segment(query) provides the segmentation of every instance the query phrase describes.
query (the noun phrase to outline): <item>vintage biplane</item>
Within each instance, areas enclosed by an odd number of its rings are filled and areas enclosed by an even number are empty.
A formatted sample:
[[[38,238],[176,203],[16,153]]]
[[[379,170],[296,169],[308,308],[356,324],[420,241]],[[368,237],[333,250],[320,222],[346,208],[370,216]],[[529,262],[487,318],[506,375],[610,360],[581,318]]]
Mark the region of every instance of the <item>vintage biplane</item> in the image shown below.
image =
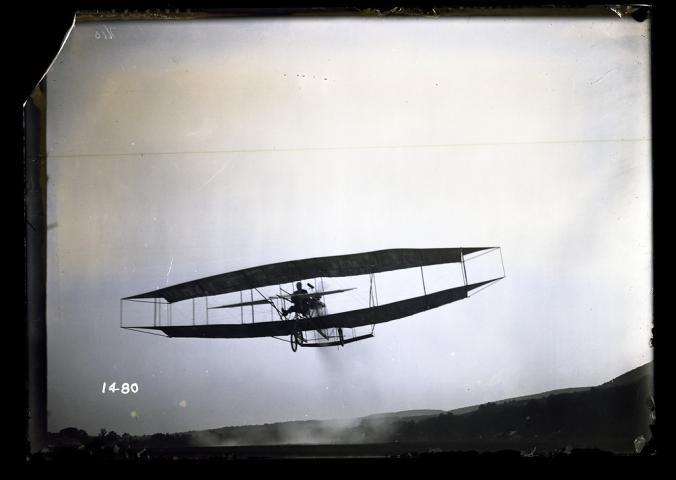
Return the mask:
[[[158,334],[169,337],[216,338],[240,338],[271,337],[289,342],[294,353],[299,346],[308,347],[341,346],[374,336],[375,325],[410,316],[466,298],[472,293],[505,277],[503,264],[501,276],[468,284],[466,265],[467,260],[486,253],[498,251],[502,265],[500,247],[459,248],[393,249],[282,262],[249,268],[186,282],[121,299],[120,324],[122,328]],[[376,275],[402,269],[419,269],[423,295],[379,305]],[[355,287],[324,290],[324,278],[367,276],[368,282],[368,306],[329,314],[326,307],[327,297],[352,291]],[[425,286],[425,267],[457,263],[462,273],[462,285],[427,293]],[[141,302],[153,304],[153,324],[144,326],[124,326],[123,321],[124,302]],[[179,325],[172,324],[172,313],[174,305],[188,301],[192,301],[192,323]],[[209,312],[214,310],[238,310],[240,322],[236,323],[215,323]],[[209,298],[239,293],[239,302],[209,306]],[[196,302],[199,298],[205,302],[205,319],[202,324],[196,323]],[[264,321],[256,320],[254,306],[269,306],[270,318]],[[284,286],[295,282],[296,291]],[[270,294],[270,288],[274,288],[276,293]]]

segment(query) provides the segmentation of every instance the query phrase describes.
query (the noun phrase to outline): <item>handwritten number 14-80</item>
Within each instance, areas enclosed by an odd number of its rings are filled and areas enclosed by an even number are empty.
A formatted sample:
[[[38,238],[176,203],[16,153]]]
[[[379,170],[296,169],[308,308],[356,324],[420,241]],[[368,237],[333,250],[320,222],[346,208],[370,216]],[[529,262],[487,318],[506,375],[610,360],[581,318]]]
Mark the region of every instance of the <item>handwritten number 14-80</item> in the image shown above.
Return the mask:
[[[125,382],[121,384],[121,387],[116,387],[116,382],[114,382],[109,385],[105,382],[103,382],[102,393],[105,394],[107,390],[108,392],[126,394],[133,393],[137,393],[139,389],[138,384],[134,383],[130,384]]]

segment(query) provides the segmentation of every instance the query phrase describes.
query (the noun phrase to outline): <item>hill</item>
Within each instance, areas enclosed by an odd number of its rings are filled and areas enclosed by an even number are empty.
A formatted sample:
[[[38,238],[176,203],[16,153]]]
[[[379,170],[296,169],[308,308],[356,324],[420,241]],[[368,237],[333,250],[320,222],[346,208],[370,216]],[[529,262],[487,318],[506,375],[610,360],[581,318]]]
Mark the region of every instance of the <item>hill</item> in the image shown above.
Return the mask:
[[[465,446],[471,449],[486,450],[508,449],[549,451],[568,448],[594,448],[622,453],[634,452],[636,439],[642,435],[646,440],[651,436],[649,400],[653,390],[652,364],[647,364],[597,387],[565,390],[481,405],[474,411],[458,415],[451,412],[417,422],[400,421],[393,430],[391,442],[428,442],[448,445]]]

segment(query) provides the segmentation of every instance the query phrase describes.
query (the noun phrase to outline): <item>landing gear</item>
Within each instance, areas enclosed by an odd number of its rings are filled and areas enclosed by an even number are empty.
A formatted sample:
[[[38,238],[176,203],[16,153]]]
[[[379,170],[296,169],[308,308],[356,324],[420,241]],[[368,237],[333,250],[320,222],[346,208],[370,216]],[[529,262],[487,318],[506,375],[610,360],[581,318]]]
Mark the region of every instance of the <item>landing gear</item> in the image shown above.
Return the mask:
[[[344,346],[344,340],[342,328],[338,328],[338,333],[340,341],[340,345],[343,346]]]
[[[295,332],[290,335],[290,342],[292,351],[295,352],[297,351],[299,345],[303,346],[302,345],[304,341],[304,339],[302,335],[302,332]]]

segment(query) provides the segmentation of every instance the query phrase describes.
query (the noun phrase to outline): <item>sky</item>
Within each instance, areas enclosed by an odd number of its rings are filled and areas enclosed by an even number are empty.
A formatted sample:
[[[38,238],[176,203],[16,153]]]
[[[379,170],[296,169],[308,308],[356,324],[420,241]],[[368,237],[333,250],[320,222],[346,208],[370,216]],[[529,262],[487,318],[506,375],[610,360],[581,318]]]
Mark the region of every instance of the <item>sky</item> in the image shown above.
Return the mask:
[[[48,263],[47,267],[48,431],[74,426],[96,434],[101,428],[134,434],[173,432],[291,420],[347,418],[404,409],[449,409],[554,389],[599,384],[653,359],[649,343],[652,314],[651,153],[648,23],[626,18],[342,18],[263,18],[160,22],[77,22],[47,75]],[[272,262],[391,248],[429,248],[500,245],[507,278],[468,299],[375,328],[376,337],[340,348],[302,349],[293,354],[288,344],[274,339],[171,339],[120,329],[120,298],[190,280]],[[138,383],[137,394],[102,393],[103,383]],[[419,285],[393,285],[418,296]]]

